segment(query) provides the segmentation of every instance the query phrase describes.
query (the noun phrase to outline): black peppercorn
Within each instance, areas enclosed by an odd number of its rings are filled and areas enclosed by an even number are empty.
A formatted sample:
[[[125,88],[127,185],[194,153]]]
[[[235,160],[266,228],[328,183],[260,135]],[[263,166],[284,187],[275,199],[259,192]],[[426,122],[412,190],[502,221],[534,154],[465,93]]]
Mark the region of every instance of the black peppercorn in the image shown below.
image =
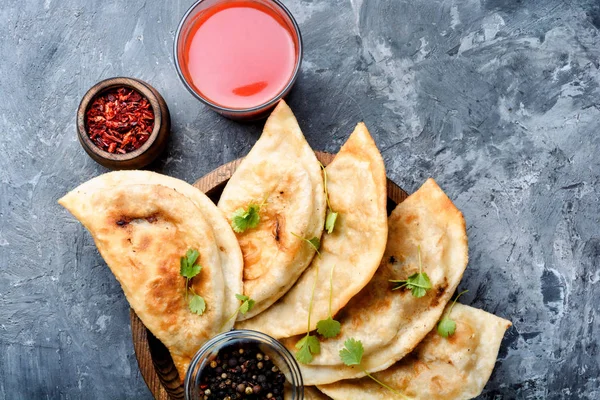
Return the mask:
[[[285,382],[285,376],[264,352],[255,344],[250,342],[238,342],[222,349],[201,373],[200,385],[205,389],[201,393],[200,399],[207,400],[221,400],[225,399],[234,400],[274,400],[283,399],[283,390]]]

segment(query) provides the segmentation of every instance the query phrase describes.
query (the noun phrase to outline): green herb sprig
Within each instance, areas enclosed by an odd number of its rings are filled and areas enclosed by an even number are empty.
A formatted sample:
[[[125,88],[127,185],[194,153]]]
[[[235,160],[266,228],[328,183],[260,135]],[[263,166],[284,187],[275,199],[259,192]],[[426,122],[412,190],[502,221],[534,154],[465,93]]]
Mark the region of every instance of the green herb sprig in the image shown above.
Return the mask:
[[[233,229],[236,233],[242,233],[248,229],[252,229],[257,227],[260,221],[260,210],[264,205],[269,197],[266,197],[260,205],[254,203],[250,203],[246,209],[242,208],[241,207],[234,211],[232,218],[231,225]]]
[[[417,298],[425,296],[427,290],[431,289],[432,285],[427,273],[422,271],[422,266],[420,245],[418,247],[419,272],[415,273],[410,276],[405,280],[389,280],[390,282],[398,284],[391,290],[397,290],[406,287],[411,290],[412,295]]]
[[[313,355],[320,354],[320,343],[317,337],[309,334],[311,325],[310,323],[315,290],[318,279],[318,267],[317,267],[310,300],[309,304],[308,317],[307,331],[306,335],[295,344],[297,351],[295,354],[296,359],[301,363],[308,364],[313,361]]]
[[[336,336],[340,333],[341,329],[341,325],[339,321],[333,319],[332,312],[333,275],[335,265],[331,268],[330,280],[330,284],[329,307],[329,316],[327,319],[321,320],[317,323],[317,332],[321,335],[326,338],[332,338]]]
[[[235,294],[235,296],[241,303],[237,310],[224,322],[220,329],[221,331],[225,325],[229,322],[239,313],[243,314],[243,315],[252,310],[255,304],[255,301],[247,296],[242,294]]]
[[[393,388],[380,381],[370,374],[361,364],[364,352],[364,348],[361,341],[353,338],[349,338],[344,343],[344,348],[339,351],[340,358],[345,365],[350,366],[357,365],[364,374],[383,387],[387,389],[403,399],[412,399]]]
[[[202,269],[201,265],[197,263],[199,256],[198,250],[189,248],[186,255],[180,258],[180,275],[186,279],[185,286],[185,299],[191,312],[201,316],[206,309],[206,303],[203,297],[197,294],[190,285],[190,281],[199,274]],[[189,292],[193,293],[190,299],[189,297]]]
[[[294,236],[306,242],[314,248],[319,256],[320,256],[320,251],[319,253],[320,245],[320,239],[316,237],[314,237],[310,239],[305,238],[293,232],[291,232]]]
[[[327,233],[331,234],[333,232],[338,215],[338,213],[333,211],[330,202],[327,185],[327,172],[325,167],[321,162],[320,164],[321,168],[323,172],[324,182],[324,189],[328,208],[327,213],[325,224],[325,228]]]
[[[456,322],[449,317],[455,304],[459,297],[464,294],[468,292],[468,290],[463,290],[465,291],[460,292],[453,301],[448,311],[444,317],[438,322],[437,327],[437,331],[442,337],[447,338],[455,333],[456,327]]]

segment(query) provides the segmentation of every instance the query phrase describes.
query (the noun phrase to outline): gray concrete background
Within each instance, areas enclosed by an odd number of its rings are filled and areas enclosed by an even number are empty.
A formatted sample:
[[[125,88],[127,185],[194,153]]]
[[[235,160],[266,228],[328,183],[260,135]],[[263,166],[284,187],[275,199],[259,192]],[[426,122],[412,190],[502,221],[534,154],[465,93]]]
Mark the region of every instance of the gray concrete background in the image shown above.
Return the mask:
[[[383,153],[389,177],[411,193],[428,177],[434,177],[465,214],[469,230],[470,264],[460,289],[470,289],[462,301],[512,320],[494,372],[481,399],[600,399],[600,228],[599,224],[600,166],[600,3],[596,0],[340,0],[286,1],[301,25],[306,49],[302,72],[289,101],[312,147],[335,153],[358,121],[365,120]],[[263,124],[239,124],[221,118],[198,103],[178,82],[170,52],[177,23],[192,1],[1,0],[0,17],[0,399],[142,399],[151,397],[140,375],[131,342],[127,302],[84,228],[55,203],[58,198],[76,185],[106,171],[86,155],[75,138],[75,112],[81,96],[100,79],[122,75],[144,79],[160,90],[172,110],[173,132],[166,154],[151,168],[191,182],[221,164],[246,154],[258,137]]]

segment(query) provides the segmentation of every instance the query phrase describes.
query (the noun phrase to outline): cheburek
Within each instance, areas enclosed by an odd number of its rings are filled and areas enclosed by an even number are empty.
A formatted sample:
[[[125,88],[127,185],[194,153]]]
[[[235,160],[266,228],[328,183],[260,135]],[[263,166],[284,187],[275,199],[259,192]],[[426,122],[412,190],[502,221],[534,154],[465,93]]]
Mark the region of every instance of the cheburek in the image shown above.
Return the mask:
[[[454,400],[474,398],[481,393],[493,370],[504,333],[511,326],[511,322],[484,311],[456,303],[450,315],[456,323],[456,330],[453,336],[445,338],[439,335],[436,330],[431,331],[412,353],[386,370],[372,374],[376,379],[414,400]],[[346,380],[317,387],[324,393],[336,400],[385,400],[404,397],[397,396],[369,378],[365,377],[357,380]]]
[[[242,257],[232,231],[219,211],[204,194],[182,181],[149,172],[128,171],[105,174],[83,184],[59,200],[91,233],[102,256],[122,287],[128,301],[144,324],[169,350],[182,380],[194,354],[205,341],[219,332],[232,326],[223,324],[237,309],[236,293],[241,290]],[[202,316],[191,313],[185,298],[185,279],[180,276],[179,259],[192,247],[200,252],[199,262],[203,268],[199,275],[192,280],[192,288],[206,300],[207,308]]]
[[[397,206],[388,219],[388,237],[386,249],[381,264],[369,284],[342,309],[336,318],[341,324],[341,332],[336,338],[326,339],[319,336],[321,343],[320,354],[316,355],[310,365],[343,365],[339,353],[348,337],[362,341],[365,357],[386,345],[397,336],[404,350],[393,354],[399,358],[410,351],[431,330],[460,281],[468,261],[468,251],[466,225],[463,216],[433,179],[429,179],[415,192]],[[421,298],[414,297],[409,289],[392,290],[393,285],[389,280],[402,280],[419,271],[419,247],[423,272],[427,273],[433,287]],[[287,347],[292,350],[299,337],[284,340]]]
[[[305,386],[304,389],[304,399],[307,400],[330,400],[330,397],[321,392],[317,389],[314,387],[309,386]]]
[[[230,221],[236,209],[247,209],[252,204],[260,206],[260,220],[258,226],[236,234],[244,257],[244,294],[255,301],[255,305],[247,314],[238,316],[239,320],[247,319],[263,311],[289,290],[309,264],[315,253],[315,249],[305,244],[302,238],[320,238],[323,230],[326,206],[322,175],[319,162],[304,137],[292,112],[285,102],[281,101],[266,122],[262,135],[241,163],[225,187],[218,203],[219,207]]]
[[[378,266],[383,255],[387,238],[386,179],[383,160],[365,125],[360,123],[331,163],[326,168],[328,180],[328,191],[332,209],[339,213],[333,233],[324,235],[321,241],[320,254],[314,258],[311,264],[290,291],[270,308],[253,318],[237,324],[240,328],[252,329],[264,332],[276,338],[283,338],[306,332],[309,308],[313,287],[316,280],[311,318],[310,330],[315,329],[317,321],[328,318],[330,302],[330,275],[333,288],[332,293],[331,311],[333,315],[339,310],[370,281]]]

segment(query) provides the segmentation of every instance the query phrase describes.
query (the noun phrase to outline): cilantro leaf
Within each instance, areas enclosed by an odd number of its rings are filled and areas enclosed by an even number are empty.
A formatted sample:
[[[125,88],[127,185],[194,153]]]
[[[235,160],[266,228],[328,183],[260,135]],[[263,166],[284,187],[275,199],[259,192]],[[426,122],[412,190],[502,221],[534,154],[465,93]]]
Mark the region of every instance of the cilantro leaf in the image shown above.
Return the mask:
[[[255,301],[247,296],[242,294],[235,294],[236,298],[242,302],[238,310],[241,314],[245,314],[250,311],[253,307],[255,303]]]
[[[307,332],[305,337],[298,341],[295,346],[298,350],[296,353],[296,357],[299,362],[306,364],[312,362],[313,354],[320,354],[320,343],[316,336],[311,336],[310,333],[311,323],[310,323],[315,290],[318,279],[319,269],[317,265],[316,270],[315,279],[313,285],[308,310]]]
[[[330,272],[330,280],[329,303],[329,317],[324,320],[320,320],[317,324],[317,332],[326,338],[332,338],[336,336],[340,333],[341,329],[341,325],[339,321],[334,320],[332,314],[333,280],[333,276],[335,265],[333,265]]]
[[[242,294],[235,294],[235,296],[238,300],[242,302],[238,309],[223,323],[219,330],[222,330],[234,317],[238,315],[238,313],[245,314],[251,310],[255,304],[255,301],[247,296]]]
[[[326,231],[330,234],[332,233],[335,227],[336,220],[338,216],[338,212],[334,212],[330,209],[329,208],[326,219],[325,226]]]
[[[330,316],[324,320],[320,320],[317,324],[317,332],[326,338],[332,338],[336,336],[340,333],[341,329],[341,324]]]
[[[187,265],[181,267],[180,272],[181,275],[186,278],[190,279],[196,276],[201,271],[202,267],[202,266],[198,264],[194,265],[185,264]]]
[[[410,276],[407,280],[407,287],[411,290],[413,297],[419,298],[425,296],[427,290],[431,289],[432,285],[430,280],[428,276],[425,272],[419,272],[421,273],[416,273]]]
[[[308,334],[297,342],[295,346],[298,350],[295,355],[297,360],[304,364],[309,364],[313,359],[313,354],[320,354],[320,343],[318,339],[314,336]]]
[[[196,262],[199,256],[199,251],[195,249],[190,248],[186,253],[186,257],[188,265],[193,266]]]
[[[310,239],[305,238],[293,232],[291,232],[293,236],[295,236],[300,239],[306,242],[314,248],[319,256],[320,256],[320,251],[319,253],[320,245],[320,241],[318,237],[314,237]]]
[[[241,294],[235,294],[235,296],[238,300],[242,301],[246,301],[249,300],[249,297],[245,295]]]
[[[344,343],[344,347],[339,353],[341,359],[345,365],[349,366],[354,365],[358,365],[361,363],[364,350],[361,340],[356,340],[353,338],[348,338]]]
[[[190,248],[183,257],[180,258],[180,275],[185,278],[185,299],[191,312],[200,315],[204,313],[206,306],[205,300],[194,292],[190,285],[190,280],[199,274],[202,269],[202,265],[197,264],[200,254],[198,250]],[[188,303],[188,291],[191,291],[193,296]]]
[[[345,365],[350,366],[357,365],[363,373],[375,382],[405,400],[410,400],[410,398],[376,378],[361,365],[362,358],[364,353],[364,349],[361,341],[350,338],[344,342],[344,348],[339,353],[341,359]]]
[[[199,253],[196,249],[189,249],[186,254],[186,256],[180,258],[180,275],[188,279],[195,277],[202,270],[202,266],[198,264],[194,264],[198,261]]]
[[[332,207],[331,207],[329,195],[327,185],[327,171],[324,165],[321,162],[320,164],[323,174],[324,188],[328,210],[325,224],[325,228],[327,233],[331,234],[335,227],[336,220],[338,216],[338,213],[333,211]]]
[[[250,204],[247,210],[240,208],[235,211],[232,216],[231,226],[236,233],[241,233],[251,228],[255,228],[258,226],[260,219],[259,211],[261,207],[255,204]]]
[[[464,294],[468,292],[468,290],[463,290],[465,291],[460,292],[453,301],[448,310],[445,316],[438,322],[437,327],[437,331],[442,337],[446,338],[450,336],[454,335],[456,328],[456,322],[449,317],[455,304],[459,297]]]
[[[241,314],[245,314],[250,311],[253,307],[255,303],[256,302],[252,299],[248,299],[244,301],[240,307],[239,311]]]
[[[453,320],[448,317],[450,316],[445,316],[438,322],[437,327],[437,331],[442,337],[446,338],[453,335],[455,333],[456,327],[456,322]]]
[[[200,296],[194,293],[189,303],[189,308],[191,312],[196,314],[201,315],[203,314],[206,308],[206,304],[204,299]]]
[[[432,284],[426,272],[422,272],[422,267],[420,246],[418,246],[419,272],[411,275],[405,280],[388,280],[393,283],[398,283],[399,285],[395,286],[392,290],[400,289],[405,287],[409,289],[414,297],[419,298],[425,296],[427,290],[432,289]]]
[[[318,252],[320,248],[320,242],[319,238],[315,237],[312,238],[307,240],[308,243]]]

